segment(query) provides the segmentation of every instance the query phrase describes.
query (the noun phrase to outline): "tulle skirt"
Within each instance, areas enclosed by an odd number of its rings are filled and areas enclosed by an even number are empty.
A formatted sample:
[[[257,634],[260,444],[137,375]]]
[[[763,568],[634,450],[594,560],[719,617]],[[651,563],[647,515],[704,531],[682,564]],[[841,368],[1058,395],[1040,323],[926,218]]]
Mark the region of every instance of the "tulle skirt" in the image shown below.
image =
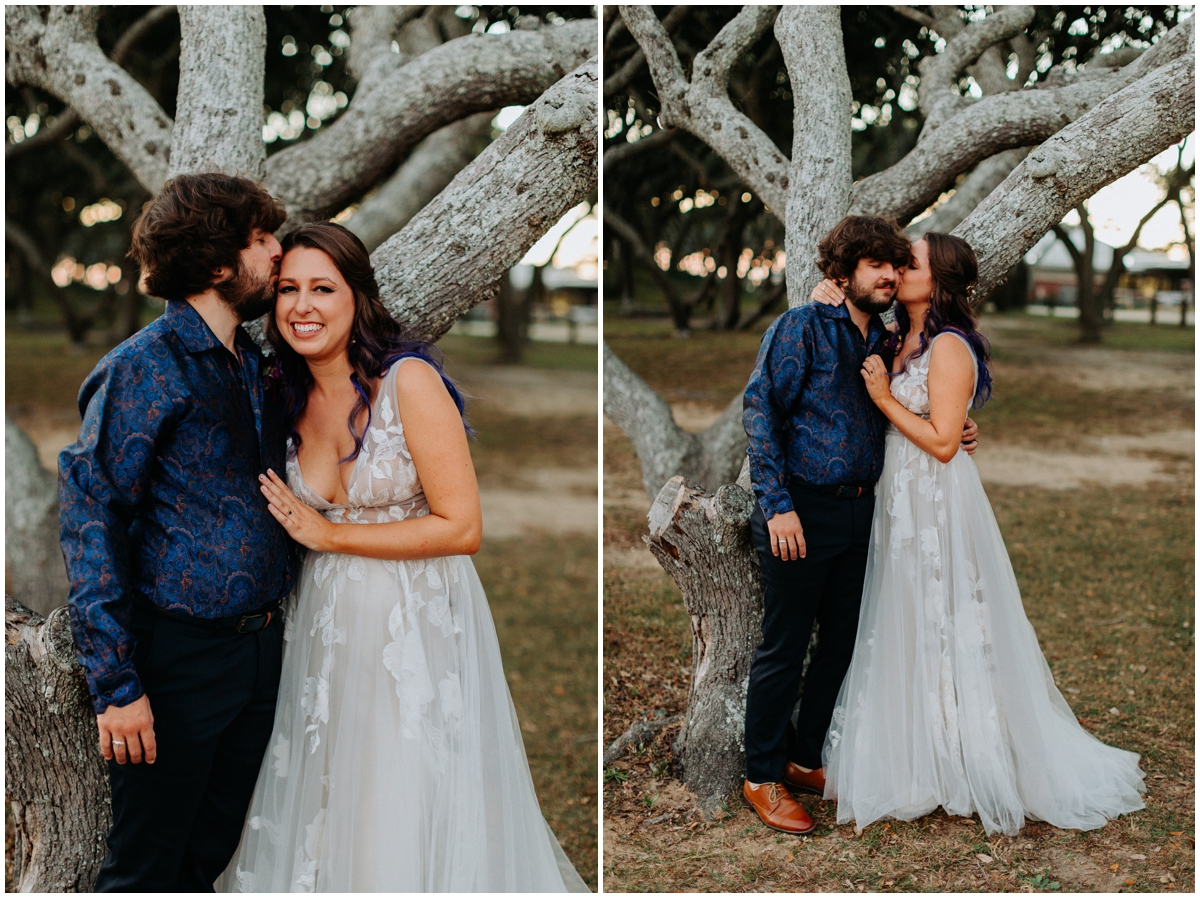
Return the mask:
[[[1065,828],[1094,829],[1121,814],[1143,808],[1144,777],[1135,754],[1102,743],[1083,729],[1055,684],[1025,612],[1003,540],[972,459],[961,451],[947,464],[939,463],[893,429],[887,435],[885,466],[879,483],[855,653],[840,693],[824,749],[828,798],[837,798],[837,821],[863,827],[885,816],[909,821],[942,806],[952,816],[978,813],[987,833],[1016,834],[1028,817]]]
[[[425,892],[587,891],[547,825],[539,809],[485,594],[469,558],[451,557],[412,562],[383,561],[353,556],[310,552],[286,621],[283,669],[274,732],[254,794],[239,848],[217,887],[229,891]]]

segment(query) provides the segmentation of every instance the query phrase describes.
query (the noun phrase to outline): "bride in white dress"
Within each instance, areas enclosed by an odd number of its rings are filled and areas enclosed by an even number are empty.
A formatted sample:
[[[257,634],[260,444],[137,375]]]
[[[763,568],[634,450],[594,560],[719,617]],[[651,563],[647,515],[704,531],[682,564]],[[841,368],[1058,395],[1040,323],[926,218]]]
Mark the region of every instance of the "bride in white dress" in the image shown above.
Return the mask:
[[[232,891],[424,892],[587,891],[540,813],[484,592],[468,555],[477,550],[483,524],[458,393],[429,360],[423,344],[408,342],[382,307],[366,251],[357,237],[334,223],[301,226],[285,238],[276,309],[269,333],[279,350],[291,438],[286,485],[272,472],[262,485],[273,513],[296,541],[309,549],[286,616],[283,670],[274,728],[239,847],[217,888]]]
[[[1136,754],[1103,744],[1083,729],[1056,686],[1027,619],[1005,546],[972,458],[958,449],[968,404],[990,395],[985,342],[976,332],[967,294],[978,273],[974,253],[960,238],[931,233],[914,245],[913,262],[899,283],[897,298],[911,324],[890,377],[878,355],[868,358],[862,371],[871,397],[891,422],[877,498],[854,658],[842,686],[824,748],[826,798],[837,798],[837,821],[863,827],[885,816],[909,821],[942,806],[949,815],[978,814],[987,833],[1017,834],[1027,817],[1065,828],[1095,829],[1116,816],[1142,808],[1143,777]]]

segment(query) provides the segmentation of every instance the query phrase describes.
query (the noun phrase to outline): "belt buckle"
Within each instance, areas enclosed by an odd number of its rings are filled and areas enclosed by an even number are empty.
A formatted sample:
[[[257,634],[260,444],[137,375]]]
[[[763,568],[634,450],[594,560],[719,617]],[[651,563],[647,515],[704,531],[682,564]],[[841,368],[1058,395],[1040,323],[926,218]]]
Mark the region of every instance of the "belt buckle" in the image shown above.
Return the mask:
[[[255,632],[266,627],[270,623],[272,612],[269,611],[264,613],[250,613],[241,615],[234,629],[236,633],[242,634],[246,633]],[[252,619],[265,618],[261,625],[246,630],[245,625]]]

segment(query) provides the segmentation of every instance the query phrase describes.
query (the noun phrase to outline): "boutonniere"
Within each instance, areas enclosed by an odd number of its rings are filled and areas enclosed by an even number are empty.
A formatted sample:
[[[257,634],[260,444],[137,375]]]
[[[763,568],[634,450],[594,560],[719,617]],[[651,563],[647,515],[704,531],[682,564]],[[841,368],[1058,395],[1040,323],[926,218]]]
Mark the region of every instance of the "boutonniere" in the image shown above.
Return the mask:
[[[277,354],[272,354],[264,359],[262,371],[262,376],[264,384],[268,387],[278,387],[282,385],[283,377],[283,371]]]
[[[890,334],[884,344],[884,348],[895,354],[900,350],[903,344],[903,335],[898,332]]]

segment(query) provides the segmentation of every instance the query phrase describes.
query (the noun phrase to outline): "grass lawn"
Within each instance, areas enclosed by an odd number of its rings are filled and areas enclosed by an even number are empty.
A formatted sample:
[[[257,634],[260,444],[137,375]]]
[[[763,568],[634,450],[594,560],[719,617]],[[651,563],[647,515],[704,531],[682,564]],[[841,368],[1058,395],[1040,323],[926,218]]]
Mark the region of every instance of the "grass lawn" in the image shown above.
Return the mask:
[[[949,818],[941,811],[912,822],[879,822],[860,833],[836,823],[834,805],[806,795],[802,800],[819,825],[810,837],[789,837],[766,829],[739,797],[731,796],[727,817],[708,824],[689,814],[692,801],[673,777],[672,727],[605,770],[605,887],[607,891],[1194,891],[1195,753],[1194,478],[1191,462],[1180,466],[1177,482],[1118,488],[1099,486],[1070,490],[987,488],[1018,578],[1025,609],[1060,688],[1087,730],[1106,742],[1140,753],[1147,784],[1146,809],[1085,834],[1030,822],[1016,838],[987,837],[978,821]],[[606,570],[604,576],[604,732],[607,745],[639,717],[677,714],[686,708],[691,648],[689,621],[675,586],[640,545],[647,521],[635,501],[611,501],[605,507]],[[1006,327],[997,369],[997,391],[1011,407],[991,403],[979,416],[985,438],[1047,446],[1109,432],[1152,432],[1192,425],[1192,399],[1181,390],[1082,391],[1047,374],[1022,378],[1020,356],[1074,351],[1061,322],[1028,317],[1016,333]],[[659,389],[684,402],[706,381],[688,359],[688,340],[660,339],[658,357],[637,347],[653,338],[646,332],[609,339],[617,353]],[[1189,354],[1193,345],[1172,328],[1120,325],[1107,347],[1119,352]],[[634,494],[641,482],[631,444],[610,424],[605,429],[605,488]],[[723,346],[715,334],[696,355],[720,356],[744,379],[753,363],[754,351],[736,339]],[[727,388],[710,403],[719,408],[734,394]],[[1054,418],[1054,433],[1031,409]]]

